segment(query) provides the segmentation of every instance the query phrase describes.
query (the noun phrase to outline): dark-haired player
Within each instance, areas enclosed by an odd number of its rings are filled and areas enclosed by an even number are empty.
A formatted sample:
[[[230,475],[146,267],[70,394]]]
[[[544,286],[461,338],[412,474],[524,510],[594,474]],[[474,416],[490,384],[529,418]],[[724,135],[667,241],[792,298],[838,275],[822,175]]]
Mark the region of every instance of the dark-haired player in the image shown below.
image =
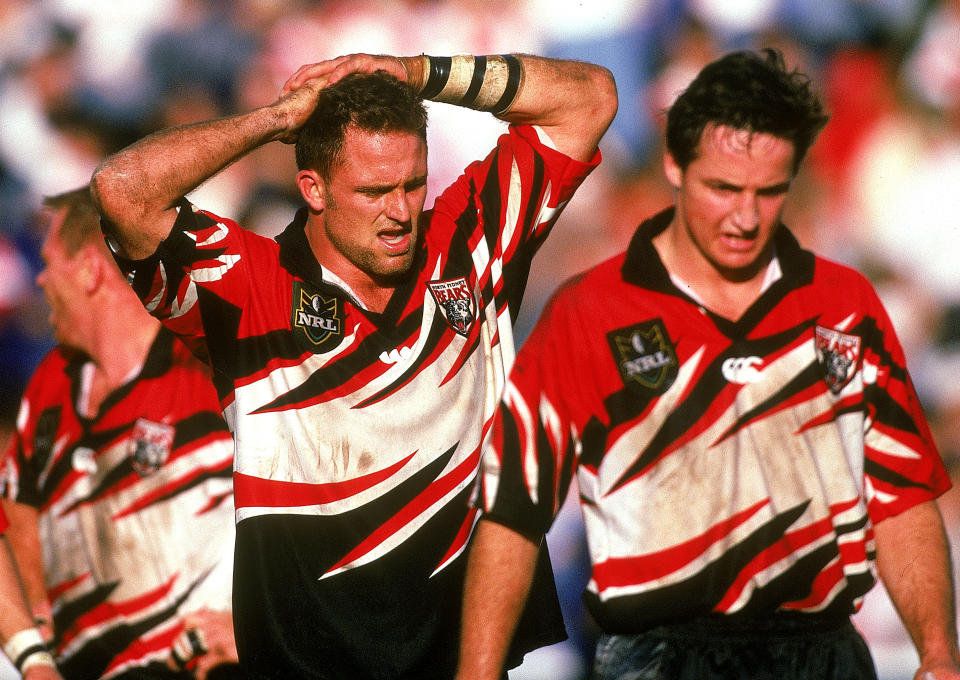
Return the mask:
[[[676,205],[640,225],[626,251],[561,287],[520,353],[504,391],[485,465],[480,501],[486,513],[478,529],[467,576],[462,678],[498,678],[506,642],[523,600],[537,542],[549,526],[576,474],[592,563],[586,601],[601,630],[591,678],[669,680],[764,678],[829,680],[877,677],[867,647],[849,620],[880,575],[921,655],[917,679],[956,679],[960,670],[947,545],[935,498],[951,487],[906,369],[903,352],[878,297],[863,275],[803,250],[779,219],[796,171],[827,118],[805,75],[787,69],[778,52],[733,52],[706,66],[673,105],[667,116],[665,172],[676,192]]]

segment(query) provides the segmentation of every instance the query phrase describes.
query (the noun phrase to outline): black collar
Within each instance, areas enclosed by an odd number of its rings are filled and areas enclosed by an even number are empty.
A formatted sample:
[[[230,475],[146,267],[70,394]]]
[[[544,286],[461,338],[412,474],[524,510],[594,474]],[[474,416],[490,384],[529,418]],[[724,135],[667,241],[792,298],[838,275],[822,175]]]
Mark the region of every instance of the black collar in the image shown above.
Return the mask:
[[[635,232],[627,249],[622,271],[623,281],[639,286],[663,292],[676,290],[652,242],[653,238],[665,230],[673,219],[676,207],[671,207],[664,210],[641,223]],[[813,253],[803,249],[788,228],[781,223],[774,235],[774,243],[784,280],[795,286],[810,282],[813,276],[814,260]]]
[[[802,249],[796,239],[786,226],[781,223],[774,235],[774,242],[782,276],[767,289],[751,306],[739,320],[728,320],[704,309],[720,331],[732,338],[745,337],[789,292],[812,282],[815,268],[815,257],[812,252]],[[626,283],[664,294],[682,297],[693,303],[698,303],[673,283],[652,242],[653,238],[667,228],[673,218],[675,209],[671,207],[641,223],[630,242],[621,271],[623,279]]]
[[[305,233],[308,213],[306,207],[302,207],[296,211],[293,221],[274,239],[280,246],[279,259],[281,266],[293,275],[316,287],[334,287],[343,295],[347,293],[341,287],[323,280],[322,268],[314,254]],[[416,257],[410,273],[395,289],[386,309],[380,314],[366,310],[365,313],[372,319],[390,323],[396,321],[416,287],[418,277],[416,273],[426,265],[425,233],[429,228],[432,211],[425,211],[421,217],[423,227]],[[358,309],[363,309],[362,305],[355,301]]]
[[[295,276],[316,286],[322,283],[322,268],[314,255],[306,236],[305,229],[307,218],[307,207],[302,207],[296,213],[293,220],[275,239],[280,247],[279,259],[281,265]]]

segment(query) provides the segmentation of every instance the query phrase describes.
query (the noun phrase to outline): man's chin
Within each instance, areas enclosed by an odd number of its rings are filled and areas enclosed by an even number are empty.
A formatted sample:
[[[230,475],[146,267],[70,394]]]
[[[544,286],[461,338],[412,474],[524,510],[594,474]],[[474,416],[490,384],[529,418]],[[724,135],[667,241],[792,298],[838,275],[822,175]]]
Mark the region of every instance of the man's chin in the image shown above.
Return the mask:
[[[396,287],[409,280],[413,275],[414,270],[411,263],[405,267],[393,271],[381,272],[372,275],[373,280],[381,287]]]
[[[394,287],[410,279],[416,269],[414,268],[415,258],[413,253],[405,253],[404,255],[395,257],[384,263],[374,272],[368,272],[371,277],[378,285]]]

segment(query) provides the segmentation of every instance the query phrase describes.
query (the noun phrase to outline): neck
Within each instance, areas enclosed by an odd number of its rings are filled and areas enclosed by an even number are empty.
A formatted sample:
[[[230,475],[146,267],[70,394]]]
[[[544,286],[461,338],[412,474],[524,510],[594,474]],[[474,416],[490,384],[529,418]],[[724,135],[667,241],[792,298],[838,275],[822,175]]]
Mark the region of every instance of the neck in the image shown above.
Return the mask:
[[[772,252],[762,257],[748,270],[726,272],[714,266],[698,253],[695,247],[687,243],[681,243],[682,236],[679,227],[672,225],[653,238],[654,245],[665,267],[674,279],[679,279],[687,289],[687,293],[699,300],[710,311],[724,318],[737,321],[762,294],[769,265],[773,257]]]
[[[335,276],[338,284],[345,288],[368,310],[381,314],[389,302],[397,285],[395,281],[380,280],[371,276],[352,263],[327,240],[316,236],[313,230],[307,227],[306,237],[315,258],[326,270]]]
[[[87,352],[95,366],[98,379],[103,381],[105,387],[112,390],[126,382],[132,373],[142,366],[160,328],[159,322],[149,315],[137,302],[136,306],[123,304],[98,308],[111,310],[108,317],[101,320],[91,346]]]

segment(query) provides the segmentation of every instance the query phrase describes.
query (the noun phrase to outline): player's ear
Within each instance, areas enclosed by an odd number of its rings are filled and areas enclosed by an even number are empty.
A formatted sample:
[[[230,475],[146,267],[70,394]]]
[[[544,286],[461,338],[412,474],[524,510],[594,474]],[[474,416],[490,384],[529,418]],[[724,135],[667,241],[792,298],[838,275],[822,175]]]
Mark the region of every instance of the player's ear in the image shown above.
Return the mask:
[[[303,169],[298,172],[296,178],[296,183],[301,194],[311,211],[318,213],[323,211],[325,204],[325,186],[324,181],[320,173],[315,170],[309,169]]]
[[[82,246],[75,256],[77,268],[77,281],[82,291],[88,294],[92,294],[100,288],[107,273],[105,267],[109,264],[95,246],[89,244]]]
[[[681,188],[683,176],[683,170],[669,151],[665,151],[663,159],[664,171],[666,177],[672,186],[677,189]]]

